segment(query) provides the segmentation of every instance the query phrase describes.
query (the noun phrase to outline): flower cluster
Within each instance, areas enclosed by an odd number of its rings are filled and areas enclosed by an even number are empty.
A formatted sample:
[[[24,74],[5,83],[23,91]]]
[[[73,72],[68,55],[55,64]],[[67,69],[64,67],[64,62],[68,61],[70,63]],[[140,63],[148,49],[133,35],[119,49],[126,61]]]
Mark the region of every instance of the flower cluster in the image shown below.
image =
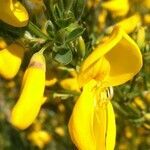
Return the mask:
[[[68,120],[66,124],[70,137],[75,146],[80,150],[114,150],[116,142],[116,119],[112,101],[114,95],[113,88],[126,83],[134,78],[140,71],[142,67],[144,58],[143,57],[141,51],[146,49],[146,43],[145,42],[146,34],[144,25],[150,25],[150,16],[149,14],[150,4],[149,0],[139,1],[141,0],[134,0],[131,2],[128,0],[109,0],[105,1],[91,0],[86,1],[70,0],[54,0],[24,0],[21,2],[18,0],[0,0],[0,30],[4,29],[0,35],[0,77],[5,81],[18,81],[22,80],[20,86],[20,95],[18,91],[16,96],[18,100],[14,106],[10,105],[11,109],[9,113],[8,118],[11,127],[20,130],[28,129],[27,136],[27,140],[42,150],[46,145],[53,140],[52,135],[45,130],[42,123],[46,120],[40,122],[37,117],[41,111],[43,103],[49,105],[52,100],[72,99],[75,103],[72,109],[67,111],[65,110],[68,106],[61,105],[59,108],[60,112],[66,111],[69,118],[63,120]],[[144,111],[146,108],[137,94],[132,104]],[[54,132],[63,137],[65,134],[63,129],[58,127]],[[141,14],[133,6],[139,2],[141,3]],[[149,120],[149,115],[143,112],[145,121]],[[96,16],[96,21],[91,19],[92,15]],[[147,11],[142,11],[145,6]],[[19,77],[20,71],[23,75]],[[120,102],[116,102],[118,107]],[[59,104],[54,101],[55,105]],[[39,125],[37,128],[35,124]]]

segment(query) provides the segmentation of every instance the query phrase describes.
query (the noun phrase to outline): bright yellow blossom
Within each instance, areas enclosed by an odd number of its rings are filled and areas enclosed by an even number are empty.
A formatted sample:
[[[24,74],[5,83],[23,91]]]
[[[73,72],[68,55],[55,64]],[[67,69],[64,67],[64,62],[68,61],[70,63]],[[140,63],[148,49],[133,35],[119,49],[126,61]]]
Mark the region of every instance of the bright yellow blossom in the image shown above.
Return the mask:
[[[33,145],[35,145],[41,149],[43,149],[45,145],[49,143],[50,141],[51,143],[52,138],[51,133],[50,135],[47,131],[43,130],[39,130],[37,131],[33,131],[29,134],[27,138],[29,138],[27,139],[33,143]]]
[[[6,43],[1,41],[1,47],[5,48],[3,49],[1,49],[0,52],[0,74],[3,78],[7,79],[11,79],[15,77],[18,72],[21,65],[24,54],[25,49],[22,46],[15,42],[7,46],[7,44]]]
[[[21,93],[21,94],[18,101],[17,102],[12,111],[10,122],[16,127],[20,129],[25,129],[31,125],[35,119],[39,112],[40,108],[43,103],[43,97],[45,85],[45,60],[44,56],[40,53],[35,53],[32,57],[28,67],[25,73],[22,84]]]
[[[115,146],[116,128],[115,121],[115,117],[112,105],[109,100],[112,98],[112,88],[109,86],[114,86],[122,84],[126,82],[131,79],[134,75],[138,73],[142,65],[142,59],[140,51],[136,43],[122,30],[118,27],[115,27],[113,32],[111,36],[107,41],[102,44],[98,45],[95,49],[86,59],[83,63],[81,67],[81,71],[79,73],[79,83],[82,88],[83,86],[83,91],[80,96],[75,105],[69,122],[69,130],[72,140],[79,150],[113,150]]]
[[[1,20],[10,25],[17,27],[23,27],[27,25],[28,21],[29,18],[28,13],[25,8],[19,1],[15,0],[0,0],[0,20]]]
[[[129,9],[129,4],[128,0],[110,0],[102,3],[102,7],[106,9],[111,12],[114,17],[120,16],[124,16],[128,13]]]

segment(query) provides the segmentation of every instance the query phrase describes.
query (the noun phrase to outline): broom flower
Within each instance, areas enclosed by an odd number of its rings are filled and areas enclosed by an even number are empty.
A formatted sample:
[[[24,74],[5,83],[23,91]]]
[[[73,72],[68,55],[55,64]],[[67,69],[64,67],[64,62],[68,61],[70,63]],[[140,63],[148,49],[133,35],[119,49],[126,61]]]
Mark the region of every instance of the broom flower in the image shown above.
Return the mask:
[[[83,87],[85,83],[86,83],[92,79],[94,79],[97,81],[106,81],[109,87],[110,86],[114,86],[122,84],[133,78],[134,75],[138,73],[142,66],[142,56],[139,48],[135,42],[119,27],[115,26],[111,35],[104,43],[98,45],[94,50],[85,60],[81,66],[80,72],[78,78],[80,87]]]
[[[116,86],[124,83],[131,79],[134,75],[138,73],[142,65],[142,57],[139,49],[136,43],[122,30],[118,27],[115,27],[112,34],[108,40],[104,43],[97,46],[93,52],[87,57],[81,66],[81,70],[80,70],[78,78],[80,87],[83,87],[83,90],[80,96],[75,105],[69,121],[69,131],[72,140],[79,150],[113,150],[115,146],[116,130],[115,117],[112,105],[110,101],[113,95],[111,86]]]
[[[0,20],[4,21],[6,23],[15,27],[23,27],[27,25],[29,18],[28,13],[25,8],[19,1],[15,0],[0,0]]]
[[[15,42],[9,45],[7,45],[4,41],[3,44],[1,40],[1,46],[4,48],[0,50],[0,74],[3,78],[7,79],[11,79],[15,77],[18,72],[22,62],[24,54],[25,49],[24,48],[24,47],[19,44]]]
[[[45,85],[45,60],[44,56],[40,53],[38,52],[33,55],[31,59],[28,67],[24,75],[23,81],[22,83],[21,94],[18,101],[17,102],[12,111],[11,118],[11,123],[16,127],[23,130],[30,126],[32,124],[39,112],[42,104],[43,104],[43,97]]]

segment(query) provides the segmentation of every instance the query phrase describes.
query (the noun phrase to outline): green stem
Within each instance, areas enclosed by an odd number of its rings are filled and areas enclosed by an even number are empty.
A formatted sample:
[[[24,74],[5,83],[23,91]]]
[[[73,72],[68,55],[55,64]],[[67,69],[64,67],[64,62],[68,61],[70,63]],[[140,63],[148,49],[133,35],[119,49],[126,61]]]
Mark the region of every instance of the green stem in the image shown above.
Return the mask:
[[[28,27],[29,31],[33,33],[37,36],[46,40],[47,40],[50,38],[42,32],[37,26],[30,21],[28,25]]]
[[[52,45],[53,44],[49,42],[45,44],[39,51],[39,53],[43,54],[43,53],[46,49]]]

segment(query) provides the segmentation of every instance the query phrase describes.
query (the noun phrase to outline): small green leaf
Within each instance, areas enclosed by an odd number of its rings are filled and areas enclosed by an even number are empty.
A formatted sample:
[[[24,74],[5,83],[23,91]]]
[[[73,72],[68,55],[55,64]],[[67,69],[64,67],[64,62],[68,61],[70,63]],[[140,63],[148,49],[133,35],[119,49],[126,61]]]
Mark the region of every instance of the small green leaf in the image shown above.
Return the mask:
[[[78,20],[80,20],[83,14],[86,2],[86,0],[76,0],[76,2],[74,6],[74,12],[77,19]]]
[[[58,62],[64,65],[65,65],[69,64],[72,60],[72,51],[70,49],[64,48],[62,49],[60,49],[59,52],[55,53],[57,52],[53,52],[53,58]]]
[[[73,19],[70,17],[69,18],[63,19],[59,19],[57,20],[57,24],[62,28],[64,28],[68,26],[70,25],[68,24],[71,24]]]
[[[69,42],[75,40],[77,38],[82,35],[85,30],[84,28],[80,27],[79,27],[75,29],[71,32],[69,34],[66,39],[66,42]]]
[[[54,6],[54,13],[53,11],[55,19],[60,18],[62,17],[62,13],[60,9],[56,3]]]

